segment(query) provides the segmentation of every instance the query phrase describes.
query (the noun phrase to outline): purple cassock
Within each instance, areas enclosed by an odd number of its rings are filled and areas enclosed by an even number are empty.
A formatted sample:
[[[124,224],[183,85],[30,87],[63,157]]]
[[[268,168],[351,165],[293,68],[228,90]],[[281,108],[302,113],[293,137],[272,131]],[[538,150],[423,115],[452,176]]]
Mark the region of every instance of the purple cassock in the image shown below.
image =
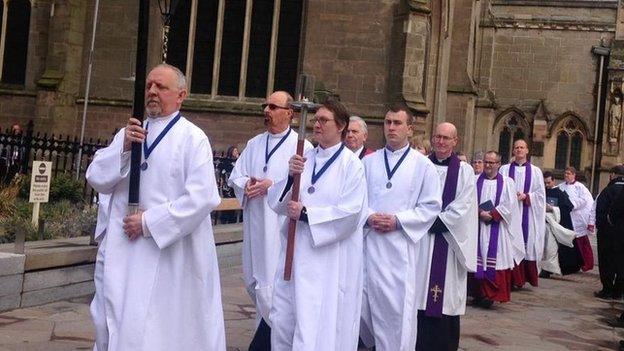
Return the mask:
[[[444,290],[448,251],[448,243],[442,233],[436,233],[435,235],[430,274],[427,296],[427,301],[425,315],[431,317],[442,317]],[[454,152],[449,158],[449,163],[444,185],[442,197],[442,211],[455,199],[460,167],[460,160]],[[434,153],[429,156],[434,162]]]
[[[477,270],[474,276],[478,279],[482,279],[487,278],[491,283],[495,284],[496,264],[499,232],[500,226],[500,222],[496,221],[492,221],[490,229],[490,238],[488,246],[487,258],[484,262],[480,244],[477,247]],[[496,191],[494,207],[499,205],[503,187],[503,177],[499,172],[496,177]],[[477,180],[477,191],[478,203],[481,204],[481,194],[484,182],[486,178],[485,173],[482,173]],[[480,243],[481,233],[481,229],[479,225],[479,231],[478,235]]]

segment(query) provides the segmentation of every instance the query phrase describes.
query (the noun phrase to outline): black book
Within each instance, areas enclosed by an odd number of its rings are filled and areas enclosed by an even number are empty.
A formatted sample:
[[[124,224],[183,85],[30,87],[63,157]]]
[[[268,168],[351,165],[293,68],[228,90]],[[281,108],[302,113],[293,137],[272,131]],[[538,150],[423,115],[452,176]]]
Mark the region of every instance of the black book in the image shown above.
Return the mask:
[[[487,201],[480,204],[479,207],[482,211],[491,211],[495,208],[491,200],[487,200]]]

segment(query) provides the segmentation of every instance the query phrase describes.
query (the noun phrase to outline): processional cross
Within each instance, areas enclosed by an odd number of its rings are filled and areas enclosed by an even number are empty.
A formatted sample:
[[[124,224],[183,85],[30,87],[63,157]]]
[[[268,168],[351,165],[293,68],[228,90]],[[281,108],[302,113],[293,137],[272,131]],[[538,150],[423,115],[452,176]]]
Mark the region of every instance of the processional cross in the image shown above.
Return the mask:
[[[303,157],[303,153],[305,138],[307,113],[316,111],[319,106],[313,102],[314,88],[315,84],[314,80],[314,76],[301,74],[297,83],[296,98],[297,100],[290,104],[294,111],[300,112],[299,130],[296,154]],[[289,223],[284,274],[284,280],[288,282],[291,278],[293,257],[294,257],[295,231],[296,233],[297,220],[290,219]],[[292,194],[291,201],[299,201],[300,182],[301,174],[296,174],[293,178]]]

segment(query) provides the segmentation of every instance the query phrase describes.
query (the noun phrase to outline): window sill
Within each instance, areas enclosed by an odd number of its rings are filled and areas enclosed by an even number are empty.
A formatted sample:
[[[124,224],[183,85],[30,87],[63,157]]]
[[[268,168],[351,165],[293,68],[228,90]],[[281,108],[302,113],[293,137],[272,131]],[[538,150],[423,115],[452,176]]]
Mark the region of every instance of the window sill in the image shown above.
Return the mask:
[[[35,97],[37,96],[37,92],[35,91],[26,90],[24,86],[5,84],[4,83],[0,83],[0,95],[24,96]]]
[[[251,99],[247,101],[241,101],[234,97],[216,97],[220,100],[214,100],[204,96],[190,95],[184,102],[182,106],[183,111],[213,112],[229,114],[262,115],[261,103],[263,103],[265,99]],[[88,103],[92,105],[105,106],[132,107],[132,101],[123,99],[90,98]],[[76,104],[84,104],[84,97],[80,97],[76,99]]]

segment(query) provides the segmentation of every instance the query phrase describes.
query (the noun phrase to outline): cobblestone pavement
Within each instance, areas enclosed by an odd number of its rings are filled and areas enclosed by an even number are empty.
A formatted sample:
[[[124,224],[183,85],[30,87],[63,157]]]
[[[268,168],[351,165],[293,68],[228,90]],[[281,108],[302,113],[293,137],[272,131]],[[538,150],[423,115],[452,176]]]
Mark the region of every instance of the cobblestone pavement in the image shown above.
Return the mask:
[[[540,281],[540,288],[526,288],[512,294],[512,302],[505,304],[497,304],[490,311],[468,307],[466,316],[462,317],[462,333],[460,345],[463,351],[499,350],[513,351],[604,350],[615,350],[619,339],[624,337],[624,329],[615,329],[606,325],[605,320],[616,317],[624,308],[622,301],[617,302],[595,299],[592,294],[599,286],[597,271]],[[27,351],[32,350],[54,351],[59,350],[91,350],[94,337],[88,309],[89,296],[35,307],[0,313],[0,351],[13,350]],[[245,350],[253,335],[254,321],[254,309],[242,285],[240,266],[236,267],[222,277],[223,302],[225,313],[228,351]]]

